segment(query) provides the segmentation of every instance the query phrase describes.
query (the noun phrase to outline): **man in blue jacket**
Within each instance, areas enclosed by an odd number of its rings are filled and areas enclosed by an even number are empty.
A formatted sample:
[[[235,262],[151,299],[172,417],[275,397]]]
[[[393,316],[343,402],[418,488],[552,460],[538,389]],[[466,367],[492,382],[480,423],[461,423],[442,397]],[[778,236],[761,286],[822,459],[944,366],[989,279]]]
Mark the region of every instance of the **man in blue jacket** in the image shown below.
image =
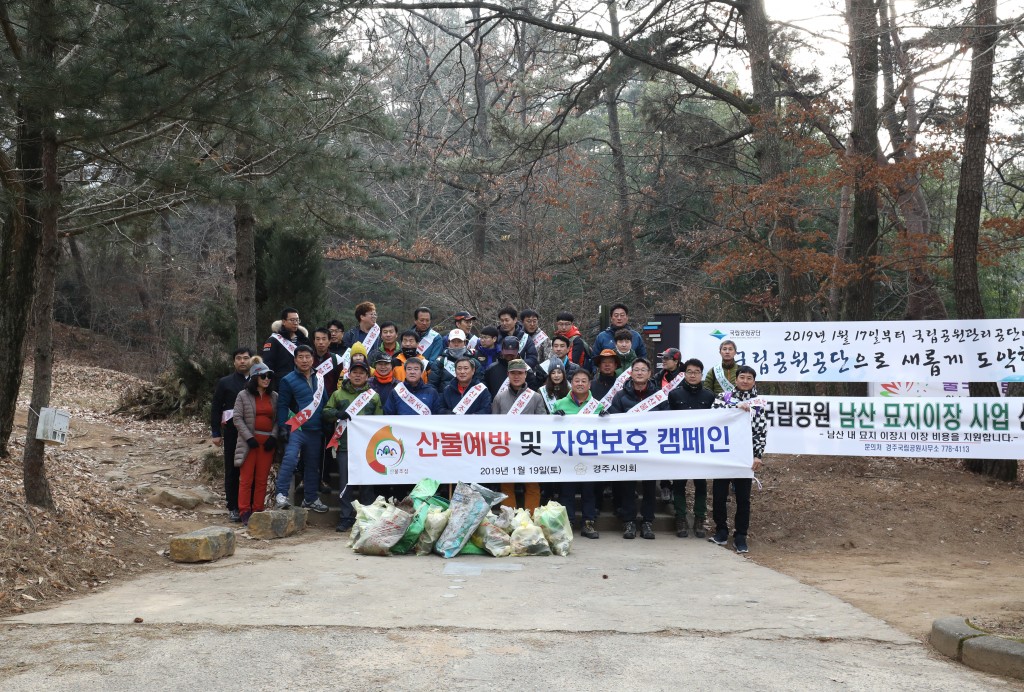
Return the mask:
[[[646,347],[639,333],[635,330],[629,327],[629,316],[627,306],[621,303],[617,303],[611,307],[610,316],[610,326],[599,333],[594,343],[593,354],[599,354],[605,349],[615,350],[615,335],[619,330],[626,329],[632,334],[632,347],[638,358],[647,358],[647,352]]]
[[[286,508],[291,505],[288,496],[295,471],[301,457],[303,464],[303,482],[304,498],[301,506],[316,512],[328,512],[328,507],[318,498],[320,471],[320,456],[322,449],[322,410],[329,397],[322,376],[313,369],[314,353],[310,346],[304,344],[296,347],[294,358],[295,369],[280,381],[276,416],[285,450],[277,480],[275,501],[278,508]]]
[[[422,360],[414,358],[405,363],[405,380],[395,387],[384,406],[384,415],[437,415],[441,413],[441,399],[436,389],[422,380]],[[413,399],[417,400],[421,403],[416,404]]]

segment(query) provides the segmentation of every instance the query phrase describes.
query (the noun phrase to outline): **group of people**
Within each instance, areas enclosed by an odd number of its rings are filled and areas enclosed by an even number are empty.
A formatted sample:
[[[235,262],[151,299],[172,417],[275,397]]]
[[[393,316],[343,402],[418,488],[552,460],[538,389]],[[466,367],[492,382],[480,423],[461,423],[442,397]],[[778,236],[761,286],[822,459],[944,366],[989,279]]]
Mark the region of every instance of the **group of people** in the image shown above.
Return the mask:
[[[465,310],[454,315],[455,327],[443,335],[434,329],[430,308],[416,308],[411,327],[401,332],[394,322],[379,322],[374,303],[364,302],[355,307],[356,325],[346,331],[338,319],[308,334],[294,308],[285,308],[258,356],[244,347],[233,353],[234,372],[218,381],[211,408],[213,442],[224,447],[226,501],[232,521],[247,522],[252,512],[264,510],[269,473],[276,453],[282,458],[273,494],[276,507],[290,507],[292,480],[301,475],[301,506],[316,512],[329,511],[319,496],[334,469],[339,476],[340,516],[337,531],[348,531],[356,521],[352,502],[371,503],[380,489],[370,486],[348,486],[346,422],[356,415],[609,415],[630,412],[738,407],[750,411],[753,435],[752,468],[756,472],[762,464],[767,428],[764,409],[750,404],[756,396],[756,370],[735,362],[736,344],[727,340],[720,345],[722,361],[705,374],[703,363],[695,358],[683,361],[678,349],[668,348],[660,356],[660,369],[652,364],[640,334],[629,326],[629,309],[623,304],[612,305],[609,327],[598,333],[592,348],[583,338],[570,312],[557,313],[553,336],[543,332],[537,311],[502,308],[496,324],[477,328],[477,318]],[[502,484],[506,504],[534,509],[546,498],[559,498],[583,537],[599,539],[595,524],[606,490],[610,490],[614,511],[623,523],[623,539],[654,539],[653,522],[658,497],[673,501],[677,537],[688,537],[686,487],[693,482],[694,536],[706,538],[707,480],[673,479],[642,481],[639,515],[635,482],[583,482]],[[714,479],[712,487],[712,517],[716,528],[708,540],[723,546],[729,542],[727,499],[731,487],[737,500],[732,539],[736,552],[747,553],[752,479]],[[583,524],[575,523],[578,494]]]

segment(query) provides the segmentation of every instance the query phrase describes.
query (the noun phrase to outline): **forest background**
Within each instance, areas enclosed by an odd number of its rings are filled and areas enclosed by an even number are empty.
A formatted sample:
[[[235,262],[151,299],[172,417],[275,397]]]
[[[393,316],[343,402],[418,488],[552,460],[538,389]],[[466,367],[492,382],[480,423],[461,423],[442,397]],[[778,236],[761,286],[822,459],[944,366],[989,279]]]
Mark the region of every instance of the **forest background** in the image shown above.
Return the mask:
[[[625,301],[634,327],[656,312],[680,312],[687,321],[800,321],[1024,317],[1024,176],[1020,159],[1024,5],[993,0],[853,0],[806,10],[812,22],[777,22],[761,0],[638,0],[634,2],[326,2],[222,0],[104,2],[0,0],[0,225],[0,453],[6,455],[25,358],[34,366],[31,431],[37,409],[49,403],[54,320],[117,338],[131,370],[154,378],[162,372],[193,401],[204,398],[236,343],[259,347],[282,306],[294,305],[309,328],[338,316],[350,327],[355,303],[371,298],[382,317],[406,327],[416,306],[429,305],[442,328],[463,308],[490,322],[503,305],[537,308],[549,333],[555,311],[570,309],[588,337],[599,327],[599,307]],[[24,452],[26,495],[34,504],[49,504],[41,446],[30,433]],[[995,394],[988,385],[971,385],[973,395]]]

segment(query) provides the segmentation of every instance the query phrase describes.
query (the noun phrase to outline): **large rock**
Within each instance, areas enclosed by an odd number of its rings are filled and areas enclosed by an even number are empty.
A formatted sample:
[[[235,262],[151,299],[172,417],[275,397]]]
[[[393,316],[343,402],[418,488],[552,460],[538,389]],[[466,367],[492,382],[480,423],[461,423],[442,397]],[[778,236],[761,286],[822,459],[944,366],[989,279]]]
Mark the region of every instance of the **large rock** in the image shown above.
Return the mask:
[[[234,554],[235,550],[235,534],[232,529],[225,527],[208,527],[193,532],[171,537],[169,554],[172,561],[189,563],[213,561]]]
[[[172,488],[161,488],[157,491],[154,501],[163,506],[189,509],[193,509],[202,503],[202,498],[198,495],[190,491]]]
[[[305,529],[309,510],[302,508],[291,508],[286,510],[268,510],[252,514],[248,522],[248,532],[251,537],[259,539],[270,539],[287,537]]]

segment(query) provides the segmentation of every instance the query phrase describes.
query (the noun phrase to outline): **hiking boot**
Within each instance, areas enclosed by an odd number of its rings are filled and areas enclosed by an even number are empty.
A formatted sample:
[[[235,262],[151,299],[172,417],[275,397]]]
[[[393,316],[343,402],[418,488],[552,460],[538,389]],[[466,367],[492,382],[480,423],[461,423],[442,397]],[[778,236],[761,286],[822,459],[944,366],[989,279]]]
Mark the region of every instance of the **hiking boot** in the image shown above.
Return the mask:
[[[685,516],[681,518],[677,517],[675,521],[676,535],[681,538],[686,538],[688,535],[688,528]]]
[[[631,521],[625,523],[624,527],[623,536],[624,539],[635,539],[636,535],[636,527],[635,522]]]
[[[234,522],[240,522],[241,520],[240,514],[238,510],[229,510],[229,521]]]
[[[717,530],[714,535],[708,538],[709,541],[714,543],[718,545],[726,545],[728,541],[728,530],[724,528]]]
[[[325,513],[329,511],[329,509],[321,500],[317,499],[310,503],[304,500],[302,503],[301,507],[308,509],[314,512],[321,513]]]
[[[240,516],[239,520],[243,525],[247,526],[252,513],[251,511],[240,512]]]
[[[738,535],[734,535],[733,540],[736,551],[739,554],[744,554],[749,552],[747,543],[746,536],[737,534]]]
[[[589,539],[599,539],[599,532],[595,529],[593,520],[584,521],[581,533],[582,536]]]
[[[642,522],[640,529],[640,534],[643,539],[651,540],[655,539],[655,536],[651,522]]]
[[[694,536],[699,539],[702,539],[706,537],[706,532],[704,527],[705,517],[694,517]]]
[[[346,521],[340,522],[336,527],[336,532],[343,533],[349,532],[352,528],[354,524]]]
[[[277,509],[288,509],[291,505],[287,496],[282,493],[277,493],[275,497],[275,505]]]

